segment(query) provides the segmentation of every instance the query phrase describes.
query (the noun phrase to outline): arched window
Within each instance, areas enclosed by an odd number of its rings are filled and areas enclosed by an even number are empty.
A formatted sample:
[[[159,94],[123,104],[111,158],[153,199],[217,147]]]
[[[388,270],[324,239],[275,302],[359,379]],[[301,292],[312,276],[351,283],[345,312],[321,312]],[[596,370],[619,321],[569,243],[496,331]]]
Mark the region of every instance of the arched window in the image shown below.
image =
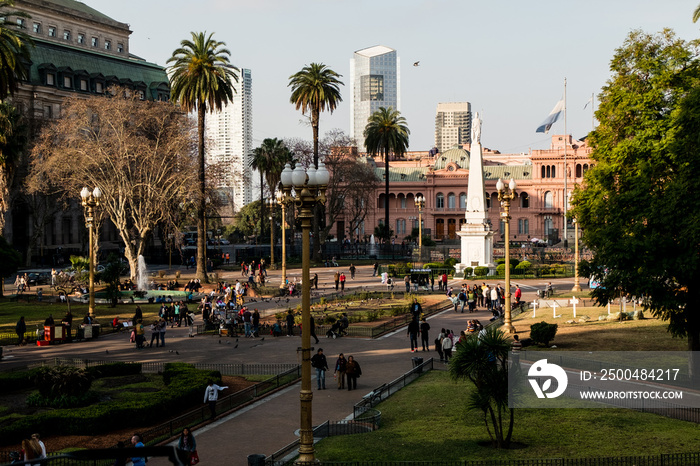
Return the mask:
[[[402,209],[406,209],[407,200],[405,196],[406,195],[400,194],[398,196],[399,207]]]
[[[445,207],[444,202],[444,196],[442,193],[438,193],[436,196],[436,209],[442,209]]]
[[[550,166],[546,166],[546,178],[550,178],[551,176],[551,168]]]
[[[544,165],[541,168],[541,178],[545,178],[546,176],[546,169]]]
[[[544,208],[547,209],[552,209],[553,207],[553,195],[551,191],[546,191],[544,197]]]
[[[396,230],[395,234],[398,235],[405,235],[406,233],[406,220],[404,219],[397,219],[396,222]]]
[[[520,197],[520,207],[523,208],[529,208],[529,196],[526,192],[522,192],[519,197]]]
[[[455,239],[456,237],[456,219],[448,219],[448,235],[449,239]]]
[[[485,205],[486,209],[492,208],[491,207],[491,198],[489,194],[487,193],[485,193]]]
[[[578,178],[580,178],[582,175],[582,168],[581,164],[576,164],[575,172],[575,176]]]
[[[585,174],[588,170],[589,169],[589,165],[588,164],[584,164],[583,167],[583,175],[585,175]]]
[[[466,210],[466,203],[467,197],[465,193],[460,193],[459,200],[459,209],[462,210]]]
[[[551,177],[554,178],[556,177],[556,166],[552,166],[551,169]]]
[[[456,205],[456,198],[454,193],[449,193],[448,196],[448,208],[451,209],[455,209]]]

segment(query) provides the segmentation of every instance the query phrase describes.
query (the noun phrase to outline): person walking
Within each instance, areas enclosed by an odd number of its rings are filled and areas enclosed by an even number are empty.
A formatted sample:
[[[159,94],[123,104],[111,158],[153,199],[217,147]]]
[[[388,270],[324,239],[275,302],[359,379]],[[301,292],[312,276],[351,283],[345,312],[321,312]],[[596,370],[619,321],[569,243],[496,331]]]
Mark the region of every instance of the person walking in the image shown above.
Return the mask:
[[[196,440],[188,427],[185,427],[182,432],[178,441],[177,448],[182,451],[186,452],[187,456],[187,465],[196,464],[199,462],[199,458],[197,452]]]
[[[153,346],[154,339],[156,343],[156,347],[159,347],[159,320],[155,320],[150,326],[151,336],[149,347]]]
[[[429,345],[429,334],[430,326],[426,319],[423,318],[420,325],[420,329],[422,348],[423,352],[428,351]]]
[[[338,389],[345,389],[345,377],[347,362],[345,358],[343,353],[340,353],[335,365],[334,376],[336,377]]]
[[[310,336],[314,338],[315,340],[315,344],[319,344],[319,340],[316,335],[315,330],[315,321],[313,316],[310,316],[310,326],[309,324],[310,332]]]
[[[410,292],[410,276],[407,274],[404,278],[405,288],[405,292],[408,293]]]
[[[228,388],[228,386],[219,386],[209,379],[207,388],[205,389],[204,400],[204,404],[208,403],[211,415],[211,420],[215,419],[216,415],[216,404],[218,400],[218,396],[219,392],[224,390]]]
[[[438,336],[434,341],[436,353],[437,351],[440,357],[440,361],[443,362],[444,360],[444,353],[442,347],[442,339],[444,338],[445,334],[445,329],[443,328],[442,327],[441,332]]]
[[[408,325],[407,331],[407,335],[410,339],[411,348],[411,352],[414,352],[418,350],[418,343],[417,339],[420,328],[419,323],[417,319],[413,318]]]
[[[355,279],[356,268],[352,263],[349,268],[349,270],[351,275],[351,279]]]
[[[145,447],[140,434],[137,433],[132,436],[131,441],[132,445],[136,448],[141,448]],[[130,460],[133,464],[133,466],[146,466],[146,457],[131,457]]]
[[[450,361],[449,360],[452,354],[452,352],[453,342],[448,330],[448,332],[442,339],[442,348],[444,355],[444,360],[446,363]]]
[[[346,368],[346,374],[348,389],[348,391],[352,390],[357,388],[357,378],[359,378],[362,373],[359,363],[355,360],[353,356],[349,356],[347,361]]]
[[[378,262],[375,262],[373,266],[373,273],[372,277],[378,276],[377,275],[379,266]]]
[[[340,273],[336,271],[334,275],[335,290],[337,291],[339,289]]]
[[[294,327],[294,315],[292,310],[290,309],[287,314],[286,318],[287,334],[288,337],[294,335],[293,329]]]
[[[26,325],[24,316],[21,316],[19,320],[16,325],[15,331],[18,337],[18,346],[23,344],[24,340],[24,336],[26,332]]]
[[[319,348],[317,352],[311,359],[311,364],[316,370],[317,382],[318,390],[326,390],[325,381],[325,373],[328,369],[327,360],[323,353],[323,349]]]
[[[341,272],[339,277],[341,289],[341,291],[344,291],[344,289],[346,278],[344,272]]]

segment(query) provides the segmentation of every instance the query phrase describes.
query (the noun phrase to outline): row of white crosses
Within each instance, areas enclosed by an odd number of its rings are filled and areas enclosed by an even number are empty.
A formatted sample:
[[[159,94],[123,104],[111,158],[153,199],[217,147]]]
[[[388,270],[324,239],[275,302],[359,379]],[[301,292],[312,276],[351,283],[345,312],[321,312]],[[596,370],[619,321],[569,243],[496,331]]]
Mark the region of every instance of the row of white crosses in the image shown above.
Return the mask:
[[[576,318],[576,306],[580,301],[575,297],[568,301],[573,305],[573,317]],[[540,306],[538,300],[535,300],[531,303],[533,307],[533,313],[532,318],[536,318],[537,306]],[[553,318],[559,318],[563,315],[556,315],[556,307],[560,307],[555,300],[552,305],[553,314]]]

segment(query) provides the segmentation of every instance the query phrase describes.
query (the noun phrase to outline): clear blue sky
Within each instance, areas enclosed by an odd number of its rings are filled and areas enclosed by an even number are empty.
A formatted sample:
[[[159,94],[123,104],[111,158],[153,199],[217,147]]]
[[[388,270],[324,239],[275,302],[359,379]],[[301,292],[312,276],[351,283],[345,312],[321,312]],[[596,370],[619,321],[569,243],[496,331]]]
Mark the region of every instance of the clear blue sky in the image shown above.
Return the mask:
[[[303,124],[301,115],[289,101],[288,77],[310,62],[322,62],[343,75],[342,102],[333,114],[322,113],[320,126],[321,134],[334,127],[349,133],[349,61],[356,50],[379,44],[396,49],[401,60],[401,110],[411,130],[410,150],[428,150],[434,145],[434,118],[437,102],[470,101],[473,111],[480,111],[483,120],[482,139],[484,146],[504,152],[522,152],[549,147],[550,135],[564,131],[562,120],[555,124],[548,136],[534,131],[562,96],[564,77],[568,80],[568,133],[580,138],[592,129],[591,109],[582,110],[592,93],[598,94],[609,77],[609,61],[633,28],[655,33],[668,26],[686,41],[700,37],[700,23],[692,24],[692,14],[700,0],[530,0],[424,0],[200,0],[196,2],[180,0],[82,0],[90,6],[119,21],[129,23],[133,32],[130,42],[130,52],[162,66],[191,30],[214,32],[215,39],[226,42],[234,65],[251,69],[253,81],[254,143],[256,147],[266,137],[311,139],[311,129]],[[419,68],[411,65],[420,60]]]

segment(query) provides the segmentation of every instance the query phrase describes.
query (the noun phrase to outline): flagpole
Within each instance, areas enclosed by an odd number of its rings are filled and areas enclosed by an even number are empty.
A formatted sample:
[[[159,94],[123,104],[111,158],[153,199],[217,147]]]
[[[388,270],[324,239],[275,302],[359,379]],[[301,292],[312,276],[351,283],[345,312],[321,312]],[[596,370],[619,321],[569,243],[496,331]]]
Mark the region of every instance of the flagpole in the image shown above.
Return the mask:
[[[593,92],[591,97],[592,115],[592,130],[596,129],[595,128],[595,105],[594,94]]]
[[[564,140],[564,217],[563,234],[564,248],[568,248],[567,223],[567,208],[568,210],[567,199],[568,189],[567,182],[568,178],[567,155],[568,138],[567,127],[567,107],[566,102],[567,80],[565,76],[564,83],[564,131],[565,135]]]

